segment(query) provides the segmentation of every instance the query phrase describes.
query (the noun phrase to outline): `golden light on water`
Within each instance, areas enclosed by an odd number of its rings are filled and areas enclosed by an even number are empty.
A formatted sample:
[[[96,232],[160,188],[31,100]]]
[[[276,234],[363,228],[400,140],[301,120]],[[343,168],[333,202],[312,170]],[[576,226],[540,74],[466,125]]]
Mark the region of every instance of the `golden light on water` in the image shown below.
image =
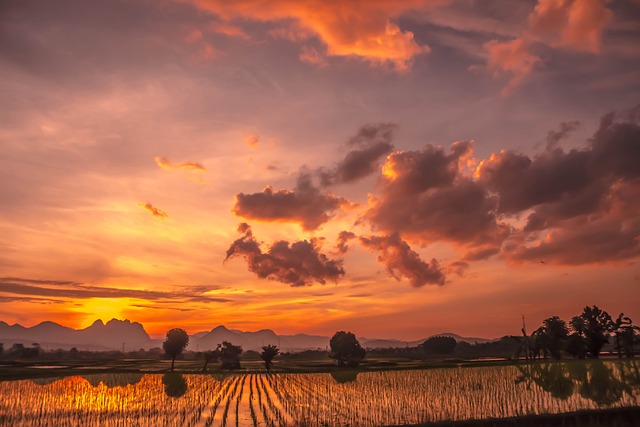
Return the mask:
[[[640,368],[634,361],[596,362],[542,363],[533,365],[376,372],[341,371],[330,374],[291,374],[183,375],[178,373],[156,374],[106,374],[69,377],[60,379],[11,381],[0,383],[0,420],[11,426],[49,426],[53,420],[58,425],[131,425],[200,426],[223,425],[350,425],[367,426],[517,416],[619,407],[638,406]]]

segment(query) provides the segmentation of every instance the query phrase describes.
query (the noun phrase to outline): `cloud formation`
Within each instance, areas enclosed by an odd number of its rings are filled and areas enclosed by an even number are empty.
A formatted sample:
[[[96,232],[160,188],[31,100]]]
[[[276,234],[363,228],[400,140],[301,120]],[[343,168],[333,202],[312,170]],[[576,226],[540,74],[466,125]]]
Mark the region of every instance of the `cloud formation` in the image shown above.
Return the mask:
[[[310,285],[315,282],[325,284],[327,280],[336,281],[345,274],[342,266],[342,261],[329,259],[326,255],[322,254],[317,239],[298,241],[291,243],[284,241],[278,241],[270,245],[267,251],[263,252],[257,240],[253,237],[251,229],[248,224],[242,223],[237,230],[245,235],[233,242],[227,251],[225,261],[232,257],[241,256],[247,261],[248,269],[259,277],[289,284],[294,287]]]
[[[509,95],[532,72],[535,65],[542,59],[529,51],[529,46],[534,42],[548,43],[552,47],[569,49],[580,52],[587,52],[596,54],[601,51],[602,38],[606,27],[613,19],[613,12],[604,6],[610,0],[539,0],[528,18],[528,28],[517,38],[505,41],[491,40],[483,45],[488,55],[487,70],[495,75],[505,73],[511,76],[502,92],[503,95]]]
[[[551,151],[556,148],[558,144],[569,136],[571,132],[575,131],[580,125],[580,121],[574,120],[572,121],[565,121],[560,123],[558,130],[552,130],[548,132],[546,139],[546,147],[547,151]]]
[[[323,186],[327,186],[354,182],[370,175],[379,170],[379,162],[381,158],[393,150],[392,138],[397,126],[390,123],[381,123],[376,125],[367,125],[362,127],[355,136],[349,140],[347,146],[355,148],[348,152],[344,159],[331,169],[322,168],[317,172]]]
[[[206,172],[206,168],[202,164],[194,162],[189,161],[180,163],[173,163],[169,161],[163,157],[158,156],[154,158],[156,164],[162,168],[168,170],[177,170],[181,169],[186,170],[190,170],[200,172]]]
[[[272,222],[292,222],[300,224],[304,230],[315,230],[330,219],[333,214],[343,206],[348,204],[346,199],[322,192],[313,185],[310,174],[301,173],[298,179],[296,187],[294,191],[284,190],[274,191],[271,186],[265,187],[262,192],[249,194],[240,193],[236,195],[235,205],[232,210],[237,215],[244,218]]]
[[[149,202],[145,202],[147,203],[139,203],[138,205],[149,212],[155,217],[161,220],[163,220],[169,217],[169,215],[164,211],[156,207]]]
[[[445,285],[445,274],[436,259],[432,259],[429,263],[424,262],[416,252],[412,250],[408,244],[400,238],[399,234],[396,233],[392,235],[382,236],[360,237],[360,241],[362,245],[369,249],[380,253],[377,258],[377,261],[384,264],[389,274],[398,280],[402,278],[408,278],[412,287],[421,287],[428,284]]]
[[[278,0],[266,2],[253,0],[239,0],[231,2],[224,0],[188,0],[198,7],[212,12],[226,20],[243,19],[259,21],[284,22],[289,21],[292,28],[284,32],[288,34],[311,34],[319,39],[326,47],[325,55],[341,57],[358,57],[376,65],[391,64],[393,68],[400,71],[408,69],[416,56],[430,52],[428,46],[417,43],[412,32],[401,29],[393,19],[414,9],[423,9],[440,6],[449,2],[444,0],[407,0],[400,2],[393,0],[357,0],[342,2],[310,0]],[[303,56],[309,60],[308,51]],[[314,61],[321,63],[316,56],[316,51]]]
[[[347,231],[341,231],[338,236],[335,248],[338,254],[345,254],[348,252],[349,248],[348,242],[356,238],[355,233]]]
[[[26,296],[30,298],[45,299],[77,299],[100,298],[131,298],[158,301],[209,302],[229,302],[230,300],[222,298],[211,297],[203,294],[211,288],[201,287],[185,288],[185,290],[167,291],[154,291],[138,289],[127,289],[97,286],[77,282],[48,280],[38,280],[26,278],[10,277],[1,277],[0,282],[0,293],[9,294],[9,298],[18,298],[14,295]]]
[[[640,122],[634,112],[638,107],[625,116],[610,114],[603,117],[599,128],[584,148],[565,151],[557,147],[533,157],[504,150],[479,164],[477,171],[478,180],[490,191],[496,193],[499,200],[498,212],[503,215],[516,215],[529,212],[527,224],[506,242],[504,254],[508,259],[519,261],[543,260],[563,264],[576,264],[601,263],[628,259],[640,254],[640,220],[638,216],[640,187]]]
[[[613,12],[605,7],[609,0],[539,0],[529,18],[530,29],[536,35],[549,38],[553,46],[564,47],[594,53],[600,52],[602,36],[606,27],[613,19]]]
[[[624,261],[640,255],[640,144],[640,106],[622,114],[609,114],[603,117],[598,130],[583,148],[564,151],[558,144],[580,124],[576,121],[562,122],[558,129],[547,133],[547,145],[542,153],[532,156],[504,149],[479,162],[473,156],[473,143],[469,141],[454,142],[447,151],[440,146],[427,145],[421,150],[395,151],[388,155],[382,167],[376,194],[369,194],[369,207],[356,224],[384,234],[358,238],[359,242],[370,250],[380,252],[378,259],[395,279],[407,278],[415,288],[428,284],[444,284],[446,272],[462,275],[472,262],[498,256],[512,263],[537,262],[576,265]],[[316,240],[293,243],[277,242],[264,255],[246,224],[238,230],[246,235],[232,244],[226,256],[243,255],[255,274],[299,286],[310,283],[308,277],[337,277],[344,274],[341,264],[321,257]],[[251,215],[268,220],[293,220],[301,223],[308,231],[331,219],[327,213],[335,210],[347,201],[336,196],[324,195],[312,185],[310,173],[301,173],[296,192],[264,190],[262,198],[243,195],[237,199],[236,213],[251,206]],[[366,157],[362,174],[346,175],[353,153],[362,153],[361,147],[383,146],[390,150],[393,125],[379,125],[374,127],[363,127],[348,145],[357,147],[331,170],[322,169],[318,172],[324,185],[350,181],[344,176],[366,176],[372,168],[372,160],[380,156]],[[461,257],[444,268],[434,259],[427,263],[408,245],[450,242],[461,252]],[[342,231],[336,237],[335,254],[344,255],[349,251],[349,242],[359,237],[353,231]],[[316,275],[298,272],[303,261],[294,261],[290,270],[284,267],[286,259],[305,259],[319,271],[333,266],[333,275],[321,272]]]
[[[388,156],[383,169],[384,179],[380,194],[371,199],[370,208],[363,219],[367,221],[376,229],[391,234],[398,232],[410,242],[425,243],[441,240],[453,242],[468,246],[479,246],[489,244],[498,244],[508,232],[508,228],[498,222],[496,217],[497,199],[488,193],[480,183],[464,175],[464,165],[472,153],[472,142],[456,142],[451,145],[450,153],[445,153],[442,148],[428,145],[422,150],[414,151],[395,152]]]
[[[515,88],[521,84],[524,80],[532,71],[536,63],[540,62],[540,58],[529,52],[527,41],[523,38],[517,38],[513,40],[501,42],[502,41],[492,40],[486,43],[484,47],[488,54],[487,70],[497,77],[505,73],[510,76],[507,84],[502,91],[502,95],[509,95]]]
[[[251,148],[256,148],[258,145],[260,141],[260,139],[258,135],[251,135],[246,138],[245,143]]]

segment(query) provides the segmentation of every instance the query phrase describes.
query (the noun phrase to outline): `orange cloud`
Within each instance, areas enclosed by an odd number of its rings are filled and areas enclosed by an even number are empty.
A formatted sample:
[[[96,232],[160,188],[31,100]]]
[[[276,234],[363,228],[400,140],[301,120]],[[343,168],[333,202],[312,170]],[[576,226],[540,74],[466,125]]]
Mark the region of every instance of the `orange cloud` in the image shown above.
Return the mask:
[[[260,140],[258,135],[250,135],[245,141],[248,146],[252,148],[256,148],[259,143]]]
[[[139,203],[138,205],[144,209],[148,211],[155,217],[159,219],[163,220],[169,217],[167,213],[164,211],[154,206],[151,203],[147,202],[145,203]]]
[[[210,30],[216,33],[225,35],[229,37],[235,37],[247,40],[249,39],[249,36],[240,28],[236,26],[226,23],[220,22],[215,22],[210,25]]]
[[[483,46],[488,52],[487,70],[495,75],[504,72],[510,74],[511,78],[501,93],[507,95],[516,87],[521,84],[525,77],[530,74],[534,65],[541,59],[528,51],[528,44],[526,40],[544,41],[553,46],[594,53],[600,53],[603,32],[613,17],[613,12],[604,6],[610,0],[539,0],[529,16],[529,29],[525,31],[523,35],[513,40],[504,42],[493,40]]]
[[[501,42],[494,40],[488,42],[483,46],[487,51],[489,56],[487,65],[487,69],[496,76],[506,72],[511,76],[506,86],[502,91],[502,95],[508,95],[516,87],[522,83],[526,76],[530,74],[535,64],[540,61],[539,57],[529,52],[527,42],[522,38],[518,38],[511,41]]]
[[[529,21],[532,32],[536,35],[541,36],[551,37],[553,45],[572,48],[581,51],[596,53],[600,52],[602,35],[606,26],[613,19],[613,13],[604,6],[609,0],[539,0],[534,10],[529,17]]]
[[[159,156],[154,158],[158,166],[164,169],[169,170],[184,169],[191,170],[199,172],[206,172],[206,168],[202,164],[194,162],[189,161],[180,163],[172,163],[165,158]]]
[[[302,62],[304,62],[322,67],[324,67],[328,65],[326,58],[316,49],[312,47],[308,46],[303,46],[299,58]]]
[[[241,18],[263,21],[273,21],[292,20],[294,26],[299,27],[303,34],[307,31],[317,36],[326,46],[327,54],[333,56],[356,56],[376,65],[391,64],[397,71],[409,69],[415,56],[429,52],[428,46],[416,43],[412,32],[403,30],[391,19],[413,9],[422,9],[448,3],[448,0],[369,0],[338,1],[314,0],[276,0],[268,2],[257,0],[239,0],[232,2],[224,0],[188,0],[203,9],[208,10],[225,19]]]

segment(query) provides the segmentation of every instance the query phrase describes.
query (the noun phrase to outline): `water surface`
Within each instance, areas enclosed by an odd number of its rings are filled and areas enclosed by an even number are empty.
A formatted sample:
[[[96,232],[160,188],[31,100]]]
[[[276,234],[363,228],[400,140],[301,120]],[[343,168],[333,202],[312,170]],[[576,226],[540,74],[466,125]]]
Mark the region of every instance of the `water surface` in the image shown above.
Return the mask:
[[[331,374],[292,374],[182,375],[177,373],[157,374],[102,374],[32,380],[0,382],[0,426],[49,426],[53,425],[88,426],[337,426],[345,425],[372,426],[433,421],[511,417],[532,414],[573,412],[577,410],[637,406],[640,389],[640,364],[634,361],[543,363],[530,365],[373,372],[342,371]]]

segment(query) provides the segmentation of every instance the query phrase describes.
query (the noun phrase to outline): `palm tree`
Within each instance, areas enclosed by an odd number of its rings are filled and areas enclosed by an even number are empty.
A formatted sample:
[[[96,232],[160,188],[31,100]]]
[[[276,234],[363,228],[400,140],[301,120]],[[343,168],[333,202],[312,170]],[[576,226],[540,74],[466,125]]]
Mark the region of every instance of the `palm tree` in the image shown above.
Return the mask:
[[[262,352],[259,357],[264,361],[266,370],[270,371],[272,363],[273,358],[278,355],[280,351],[278,347],[274,345],[268,345],[262,347]]]
[[[572,329],[574,330],[575,334],[583,338],[587,350],[594,358],[598,358],[601,350],[605,343],[609,342],[609,334],[613,329],[614,323],[609,314],[594,305],[591,307],[585,307],[582,314],[573,318],[571,322]]]
[[[616,348],[618,353],[618,357],[622,359],[623,349],[626,356],[630,358],[633,357],[634,349],[633,349],[636,333],[636,331],[640,331],[639,327],[633,325],[632,320],[628,317],[624,316],[622,312],[613,323],[612,329],[615,335],[616,343]]]

